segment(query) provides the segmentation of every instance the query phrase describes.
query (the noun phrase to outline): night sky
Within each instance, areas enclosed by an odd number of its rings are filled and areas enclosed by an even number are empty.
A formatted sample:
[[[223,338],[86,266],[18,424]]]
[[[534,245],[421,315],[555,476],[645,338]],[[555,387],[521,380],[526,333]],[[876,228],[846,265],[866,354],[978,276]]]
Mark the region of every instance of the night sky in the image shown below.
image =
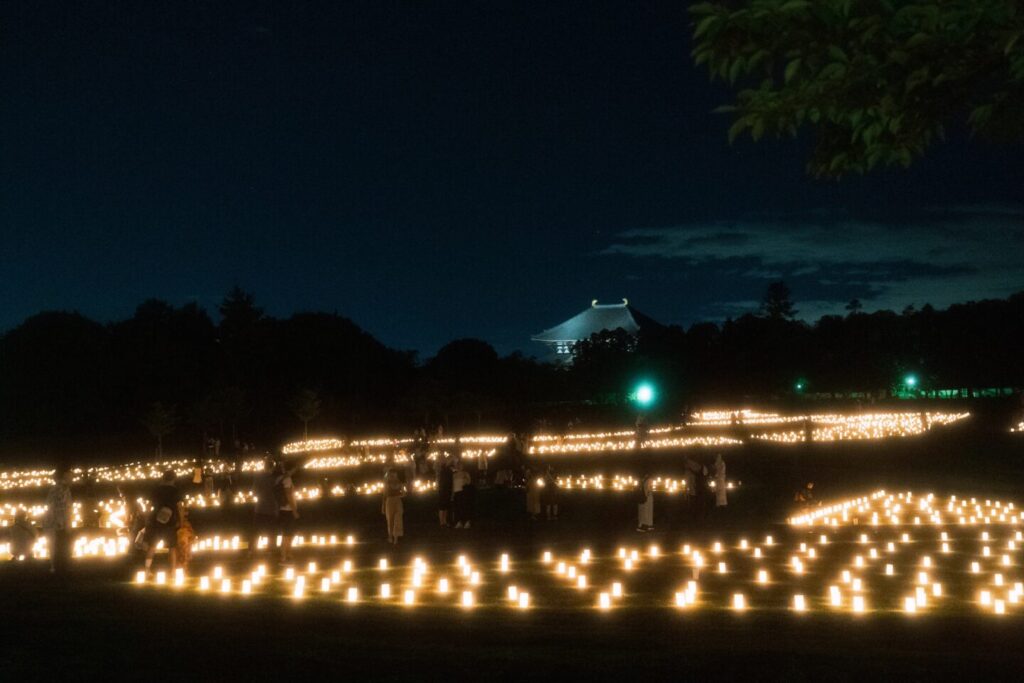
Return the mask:
[[[786,278],[803,317],[841,311],[846,301],[859,296],[868,310],[1002,296],[1024,288],[1024,161],[1019,148],[992,148],[957,132],[912,168],[834,182],[810,179],[804,172],[805,145],[797,140],[726,143],[727,118],[710,112],[730,95],[692,66],[684,2],[413,2],[32,2],[9,0],[0,9],[0,332],[43,309],[74,309],[103,321],[126,317],[146,298],[199,303],[211,311],[234,283],[251,290],[272,316],[307,310],[338,311],[390,345],[430,355],[450,339],[469,336],[487,339],[502,352],[544,353],[528,337],[575,314],[595,299],[630,302],[662,322],[686,324],[740,314],[755,307],[769,281]]]

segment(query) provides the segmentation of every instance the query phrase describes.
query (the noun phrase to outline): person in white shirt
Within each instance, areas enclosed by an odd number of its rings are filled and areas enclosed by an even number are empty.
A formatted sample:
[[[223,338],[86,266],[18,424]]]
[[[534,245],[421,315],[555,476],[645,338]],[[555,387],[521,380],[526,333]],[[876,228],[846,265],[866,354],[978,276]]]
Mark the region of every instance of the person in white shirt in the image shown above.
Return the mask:
[[[298,506],[292,476],[295,468],[291,469],[281,464],[279,470],[275,472],[274,491],[279,508],[278,513],[278,521],[282,535],[281,558],[282,565],[292,562],[292,550],[295,533],[295,524],[299,517]]]
[[[653,530],[653,480],[649,474],[644,474],[641,480],[638,492],[638,531],[645,532]]]
[[[726,466],[720,452],[716,457],[713,467],[713,477],[715,484],[715,491],[716,507],[723,507],[727,506],[727,491]]]

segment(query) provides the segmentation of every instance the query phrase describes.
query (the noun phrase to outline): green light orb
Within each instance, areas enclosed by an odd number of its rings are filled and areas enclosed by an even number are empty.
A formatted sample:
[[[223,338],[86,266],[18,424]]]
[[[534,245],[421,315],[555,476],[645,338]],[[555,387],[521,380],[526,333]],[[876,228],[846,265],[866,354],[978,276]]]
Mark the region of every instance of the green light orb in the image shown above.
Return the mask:
[[[634,396],[637,403],[642,406],[647,406],[654,402],[655,396],[655,391],[652,385],[645,383],[638,386],[635,392]]]
[[[911,388],[916,387],[918,383],[918,379],[914,374],[910,374],[905,377],[904,381],[905,385]]]

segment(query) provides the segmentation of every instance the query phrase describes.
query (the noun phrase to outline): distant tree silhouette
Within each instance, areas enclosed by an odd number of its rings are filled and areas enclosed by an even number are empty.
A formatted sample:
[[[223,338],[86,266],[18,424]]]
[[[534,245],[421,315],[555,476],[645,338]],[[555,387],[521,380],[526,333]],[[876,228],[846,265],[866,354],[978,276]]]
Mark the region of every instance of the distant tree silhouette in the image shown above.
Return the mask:
[[[794,308],[790,290],[782,280],[768,284],[761,306],[762,313],[772,320],[782,320],[794,318],[797,312]]]
[[[165,406],[159,402],[155,402],[141,418],[141,422],[157,441],[156,455],[161,458],[163,454],[163,439],[174,431],[178,422],[178,418],[174,408]]]
[[[253,295],[236,285],[230,290],[222,301],[219,307],[221,317],[220,330],[227,337],[233,337],[244,333],[252,328],[257,323],[263,319],[263,310],[255,305],[255,300]]]
[[[449,431],[473,428],[530,428],[539,417],[557,421],[586,414],[595,419],[622,419],[625,397],[641,378],[658,383],[660,408],[789,397],[798,378],[806,381],[814,393],[888,391],[899,385],[905,372],[915,372],[924,388],[1024,387],[1024,292],[1002,299],[955,304],[941,311],[927,305],[902,311],[880,310],[869,313],[847,304],[847,315],[827,315],[812,323],[792,319],[794,307],[785,286],[773,288],[763,311],[718,323],[697,322],[685,330],[671,326],[634,334],[609,329],[576,344],[572,366],[551,366],[517,354],[501,357],[487,342],[457,339],[420,364],[412,352],[389,349],[345,316],[308,311],[281,320],[264,315],[245,292],[229,293],[223,330],[197,305],[174,306],[159,300],[146,300],[126,319],[103,325],[76,313],[48,312],[32,316],[0,337],[0,453],[27,453],[23,445],[53,440],[53,452],[78,457],[66,444],[87,444],[114,435],[133,448],[147,448],[148,435],[139,428],[140,406],[184,406],[188,429],[159,430],[158,448],[187,448],[193,452],[212,434],[231,444],[237,435],[271,448],[293,435],[296,416],[303,421],[305,436],[313,418],[324,432],[363,434],[445,424]],[[317,410],[294,412],[297,386],[313,395],[302,403]]]
[[[292,412],[303,424],[304,431],[303,438],[308,440],[308,423],[317,417],[320,413],[321,405],[321,401],[318,395],[315,391],[308,389],[300,389],[292,398],[288,404]]]

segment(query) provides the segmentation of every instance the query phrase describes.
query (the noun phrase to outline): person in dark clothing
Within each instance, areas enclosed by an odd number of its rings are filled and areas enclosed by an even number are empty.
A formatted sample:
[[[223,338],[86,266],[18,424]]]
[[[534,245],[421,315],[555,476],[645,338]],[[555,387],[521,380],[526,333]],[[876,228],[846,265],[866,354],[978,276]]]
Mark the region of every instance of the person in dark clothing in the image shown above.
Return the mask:
[[[437,487],[439,524],[443,527],[451,527],[451,522],[449,515],[451,510],[453,486],[453,473],[448,456],[444,454],[438,464],[436,481]]]
[[[260,535],[264,534],[272,539],[277,532],[279,507],[275,491],[276,478],[281,472],[272,457],[268,456],[263,459],[263,469],[254,476],[253,493],[256,498],[250,535],[248,552],[251,556],[256,552]]]
[[[550,521],[558,519],[560,498],[559,484],[555,475],[553,467],[549,465],[546,469],[542,482],[541,493],[541,499],[544,507],[546,519]]]
[[[174,470],[166,470],[163,475],[160,483],[155,490],[152,497],[153,509],[145,530],[143,543],[145,550],[145,569],[149,573],[158,543],[162,540],[169,553],[172,573],[177,567],[178,560],[177,551],[177,530],[182,517],[183,505],[181,493],[175,484],[176,476]]]
[[[133,544],[141,540],[139,536],[146,524],[146,518],[144,510],[141,504],[137,498],[132,499],[120,485],[117,489],[119,497],[125,510],[124,523],[129,541]]]
[[[8,537],[10,541],[10,552],[14,560],[31,560],[33,548],[38,538],[38,533],[29,520],[24,510],[20,509],[15,514],[14,522],[8,531]]]
[[[69,563],[70,547],[70,532],[72,525],[72,503],[70,487],[72,476],[68,470],[62,470],[55,473],[54,486],[50,489],[46,500],[47,512],[45,526],[48,535],[49,551],[51,565],[50,571],[54,573],[62,573],[66,570]]]
[[[696,473],[696,487],[695,516],[698,521],[704,521],[707,516],[713,500],[712,492],[709,483],[709,473],[708,469],[703,463],[699,463],[699,469]]]

